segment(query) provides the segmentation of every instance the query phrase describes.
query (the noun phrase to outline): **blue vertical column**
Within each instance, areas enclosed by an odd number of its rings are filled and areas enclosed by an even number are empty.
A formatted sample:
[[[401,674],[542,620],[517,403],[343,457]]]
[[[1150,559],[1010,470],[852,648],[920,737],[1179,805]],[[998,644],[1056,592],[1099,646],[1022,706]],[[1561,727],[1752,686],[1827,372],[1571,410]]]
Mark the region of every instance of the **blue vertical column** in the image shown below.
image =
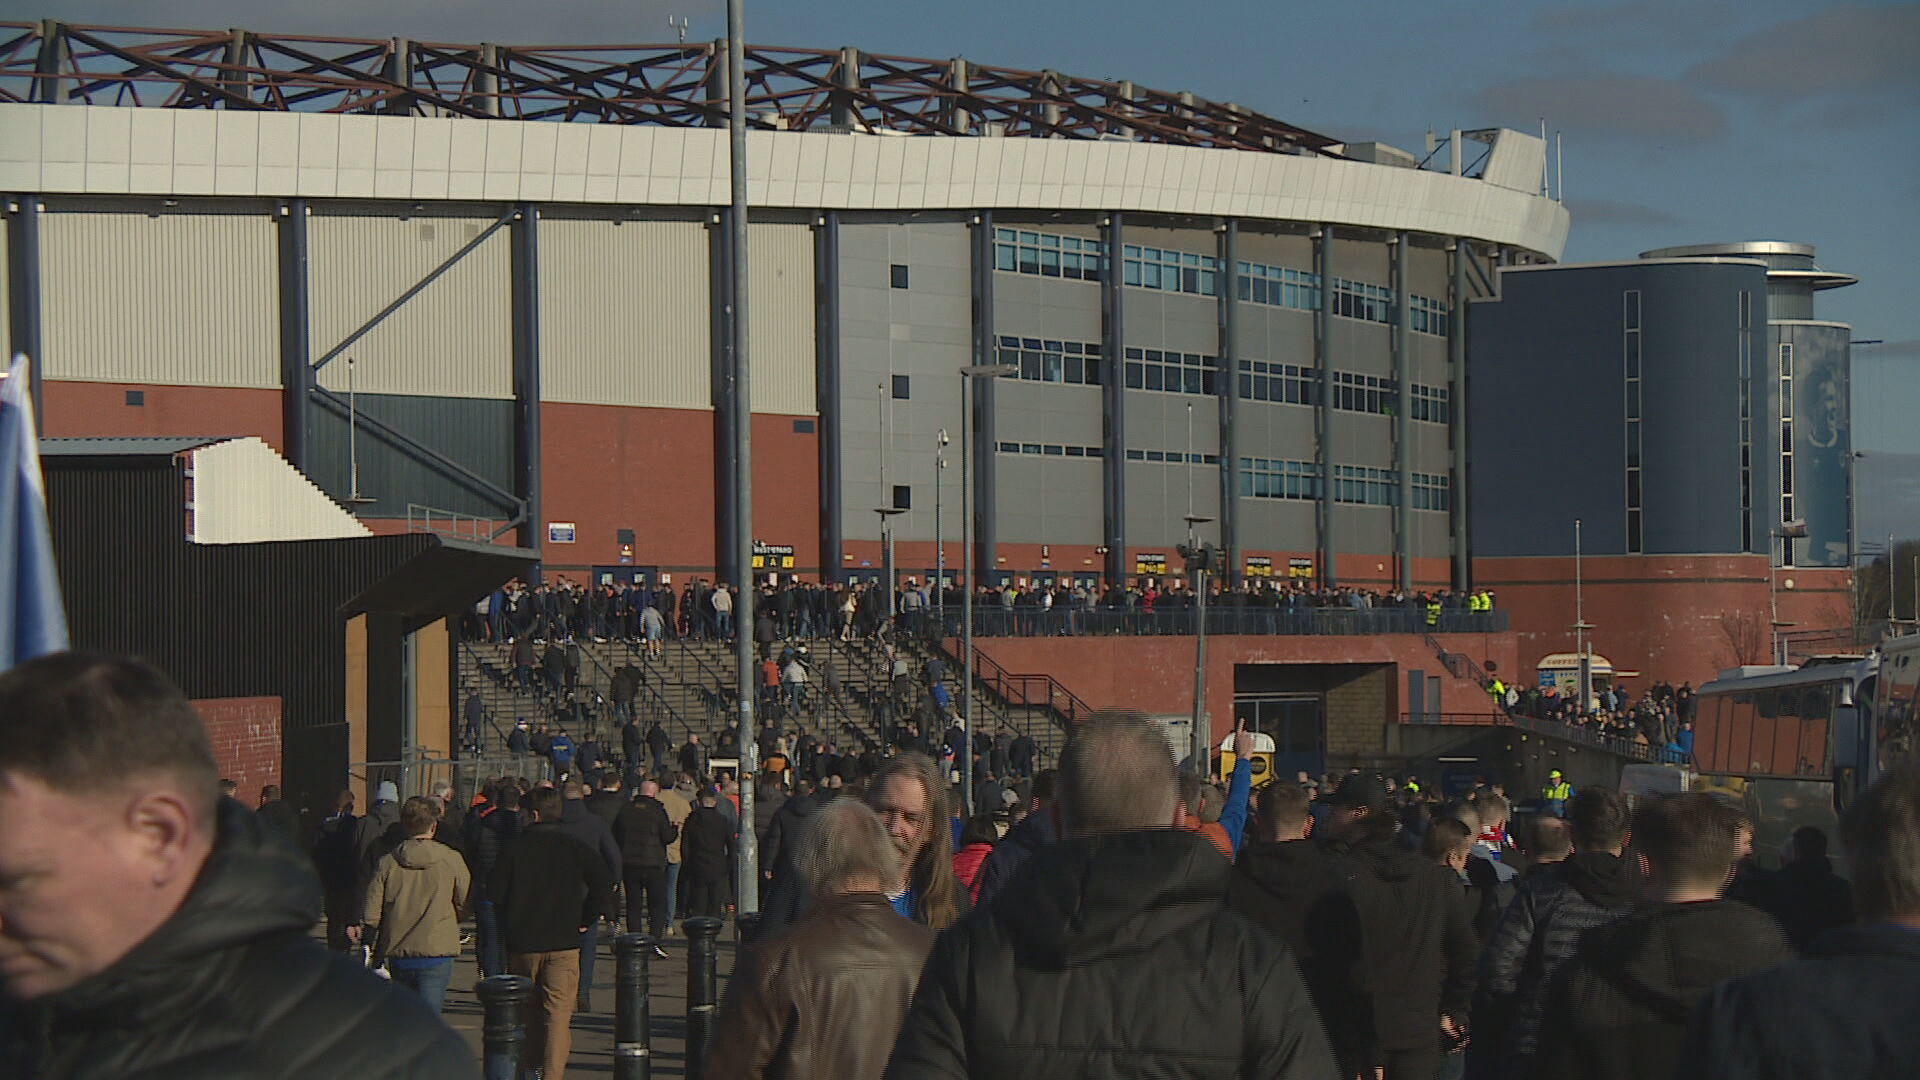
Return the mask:
[[[1450,407],[1449,445],[1451,452],[1450,487],[1450,520],[1452,537],[1453,587],[1460,591],[1471,587],[1471,575],[1467,461],[1470,432],[1466,421],[1467,387],[1466,331],[1468,280],[1467,266],[1469,241],[1456,236],[1451,252],[1451,273],[1452,283],[1448,314],[1449,401]]]
[[[1413,399],[1409,350],[1410,288],[1408,234],[1402,230],[1390,240],[1391,277],[1394,300],[1391,351],[1392,369],[1397,397],[1392,423],[1393,435],[1393,457],[1396,485],[1395,529],[1396,585],[1401,590],[1411,590],[1412,518],[1412,493],[1409,461],[1411,456],[1409,416]]]
[[[974,572],[976,581],[966,583],[971,590],[981,581],[996,581],[997,555],[996,466],[993,397],[995,379],[975,378],[962,381],[972,432],[975,533]],[[973,365],[994,364],[997,352],[994,331],[994,222],[991,212],[982,212],[973,220],[970,250],[972,289],[972,331]]]
[[[541,471],[541,365],[540,361],[538,209],[533,203],[520,203],[510,227],[511,253],[512,378],[514,397],[515,492],[524,501],[525,519],[519,531],[520,546],[539,549],[542,540]]]
[[[1125,508],[1125,366],[1123,316],[1124,221],[1121,212],[1112,212],[1101,227],[1105,261],[1101,282],[1102,341],[1103,475],[1104,542],[1107,549],[1105,572],[1108,585],[1124,584],[1126,561]]]
[[[732,261],[726,241],[732,212],[724,207],[713,214],[709,228],[710,393],[714,415],[715,451],[715,571],[719,579],[745,587],[736,565],[737,531],[734,511],[735,425],[743,421],[743,408],[734,390],[732,355],[733,347],[730,313],[733,299]]]
[[[837,212],[830,211],[818,216],[814,232],[816,391],[820,524],[820,577],[823,583],[842,579],[844,539],[844,472],[841,458],[842,430],[839,286],[840,282],[839,219]]]
[[[1323,224],[1314,237],[1314,267],[1319,283],[1319,300],[1314,319],[1314,358],[1319,396],[1315,412],[1316,464],[1320,479],[1319,496],[1316,503],[1316,562],[1321,584],[1329,588],[1337,584],[1335,563],[1337,551],[1334,524],[1334,385],[1330,337],[1334,310],[1333,249],[1334,236],[1332,226]]]
[[[1238,526],[1238,502],[1240,491],[1240,474],[1237,450],[1238,363],[1240,355],[1238,329],[1239,278],[1237,253],[1238,219],[1227,219],[1216,229],[1219,301],[1217,390],[1219,407],[1220,511],[1220,534],[1226,563],[1224,579],[1230,587],[1239,584],[1243,568],[1242,543]]]
[[[7,299],[9,314],[9,354],[5,359],[9,364],[13,355],[24,354],[30,358],[31,393],[37,422],[44,428],[46,421],[43,398],[43,386],[45,366],[41,295],[40,221],[41,201],[34,195],[22,195],[9,201],[7,219],[8,241],[7,249],[9,292]]]
[[[283,443],[287,460],[303,471],[309,471],[308,425],[309,399],[314,376],[311,360],[310,316],[311,312],[308,224],[310,209],[306,199],[294,199],[280,205],[277,236],[279,280],[278,284],[279,336],[282,393]]]

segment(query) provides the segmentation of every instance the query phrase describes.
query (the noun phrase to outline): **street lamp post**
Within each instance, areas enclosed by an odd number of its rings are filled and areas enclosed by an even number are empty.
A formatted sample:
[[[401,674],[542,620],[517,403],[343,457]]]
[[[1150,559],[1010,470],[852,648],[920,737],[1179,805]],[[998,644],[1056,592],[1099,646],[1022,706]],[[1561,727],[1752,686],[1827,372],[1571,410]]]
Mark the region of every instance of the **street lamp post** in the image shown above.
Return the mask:
[[[962,582],[963,586],[961,652],[962,678],[962,746],[957,749],[961,763],[962,801],[969,820],[974,812],[973,771],[974,692],[973,601],[975,589],[973,565],[974,555],[974,527],[972,469],[970,441],[976,418],[972,404],[972,379],[1005,377],[1019,370],[1014,365],[967,365],[958,370],[962,378],[961,468],[962,478],[963,554]]]
[[[744,0],[727,0],[727,92],[728,100],[730,207],[727,234],[732,301],[728,314],[732,351],[733,400],[738,411],[733,425],[734,455],[734,562],[740,585],[735,615],[747,625],[735,632],[735,679],[739,751],[739,805],[743,821],[753,822],[754,779],[758,769],[754,703],[756,668],[752,637],[752,506],[750,355],[747,309],[750,280],[748,260],[748,188]],[[760,876],[756,832],[745,828],[737,845],[736,878],[739,913],[757,913]]]
[[[1806,537],[1808,531],[1804,521],[1797,519],[1785,522],[1771,531],[1771,537],[1780,540],[1780,557],[1776,566],[1774,546],[1770,541],[1768,575],[1770,613],[1770,663],[1784,666],[1786,661],[1781,632],[1783,628],[1793,625],[1790,621],[1782,621],[1778,610],[1776,577],[1779,569],[1793,566],[1792,542],[1796,539]]]
[[[1576,518],[1574,522],[1575,538],[1574,562],[1576,583],[1576,621],[1572,628],[1576,634],[1578,714],[1584,716],[1590,707],[1592,688],[1592,669],[1588,633],[1594,628],[1584,620],[1582,553],[1582,519]]]
[[[1188,528],[1188,542],[1180,553],[1192,561],[1195,622],[1195,685],[1191,737],[1193,771],[1204,778],[1207,774],[1212,747],[1210,726],[1206,711],[1206,686],[1207,598],[1212,547],[1202,548],[1196,543],[1197,526],[1210,522],[1214,518],[1189,512],[1184,519]]]
[[[937,441],[934,493],[935,499],[934,527],[936,544],[936,572],[933,586],[936,611],[936,623],[940,629],[940,638],[944,640],[946,629],[944,614],[945,567],[944,554],[943,503],[944,471],[947,466],[944,449],[951,442],[945,427],[938,430]]]

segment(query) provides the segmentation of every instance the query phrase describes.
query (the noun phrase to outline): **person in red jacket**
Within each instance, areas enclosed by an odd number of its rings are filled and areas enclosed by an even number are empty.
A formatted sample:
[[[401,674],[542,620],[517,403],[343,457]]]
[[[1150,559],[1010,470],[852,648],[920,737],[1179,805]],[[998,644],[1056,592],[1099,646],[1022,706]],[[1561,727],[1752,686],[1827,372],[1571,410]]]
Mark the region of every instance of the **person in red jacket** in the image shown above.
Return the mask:
[[[981,813],[968,821],[961,835],[961,846],[953,856],[954,871],[962,886],[967,889],[970,901],[977,904],[979,897],[980,869],[998,839],[998,832],[990,815]]]

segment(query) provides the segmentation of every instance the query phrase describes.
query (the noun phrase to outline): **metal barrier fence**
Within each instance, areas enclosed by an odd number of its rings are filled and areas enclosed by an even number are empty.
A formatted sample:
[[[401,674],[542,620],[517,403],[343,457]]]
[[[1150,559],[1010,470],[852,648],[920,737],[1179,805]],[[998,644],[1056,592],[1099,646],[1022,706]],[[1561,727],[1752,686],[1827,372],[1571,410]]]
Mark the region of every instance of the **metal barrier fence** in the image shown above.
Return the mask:
[[[1666,759],[1656,748],[1627,737],[1606,734],[1597,730],[1567,723],[1489,710],[1484,713],[1402,713],[1400,722],[1419,725],[1510,726],[1525,731],[1550,736],[1638,760]]]
[[[1510,628],[1507,612],[1444,611],[1431,620],[1426,610],[1405,608],[1297,607],[1210,607],[1206,610],[1206,630],[1209,635],[1301,636],[1358,636],[1430,633],[1498,633]],[[976,637],[1103,636],[1183,636],[1195,634],[1198,623],[1196,608],[1187,607],[1136,609],[1049,607],[1020,605],[1009,607],[988,604],[975,607],[973,632]],[[963,616],[950,606],[944,612],[914,609],[900,613],[897,632],[927,639],[959,636]]]
[[[393,761],[353,763],[348,766],[349,779],[364,781],[370,794],[380,782],[390,781],[395,784],[402,800],[417,795],[430,795],[438,783],[445,781],[452,784],[457,805],[464,806],[484,782],[502,777],[537,780],[548,776],[550,765],[545,759],[530,755],[454,759],[422,758]]]

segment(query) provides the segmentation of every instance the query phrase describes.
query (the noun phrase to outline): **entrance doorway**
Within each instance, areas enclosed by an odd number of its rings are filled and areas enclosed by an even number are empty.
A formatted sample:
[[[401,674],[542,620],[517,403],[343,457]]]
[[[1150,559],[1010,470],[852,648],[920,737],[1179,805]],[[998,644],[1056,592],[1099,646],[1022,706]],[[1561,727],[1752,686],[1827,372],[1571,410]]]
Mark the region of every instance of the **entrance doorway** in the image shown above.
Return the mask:
[[[1292,781],[1297,772],[1304,771],[1311,777],[1318,777],[1326,768],[1326,742],[1324,697],[1317,694],[1283,693],[1256,693],[1235,695],[1234,710],[1236,723],[1244,722],[1247,731],[1268,734],[1274,741],[1274,775],[1282,781]]]

